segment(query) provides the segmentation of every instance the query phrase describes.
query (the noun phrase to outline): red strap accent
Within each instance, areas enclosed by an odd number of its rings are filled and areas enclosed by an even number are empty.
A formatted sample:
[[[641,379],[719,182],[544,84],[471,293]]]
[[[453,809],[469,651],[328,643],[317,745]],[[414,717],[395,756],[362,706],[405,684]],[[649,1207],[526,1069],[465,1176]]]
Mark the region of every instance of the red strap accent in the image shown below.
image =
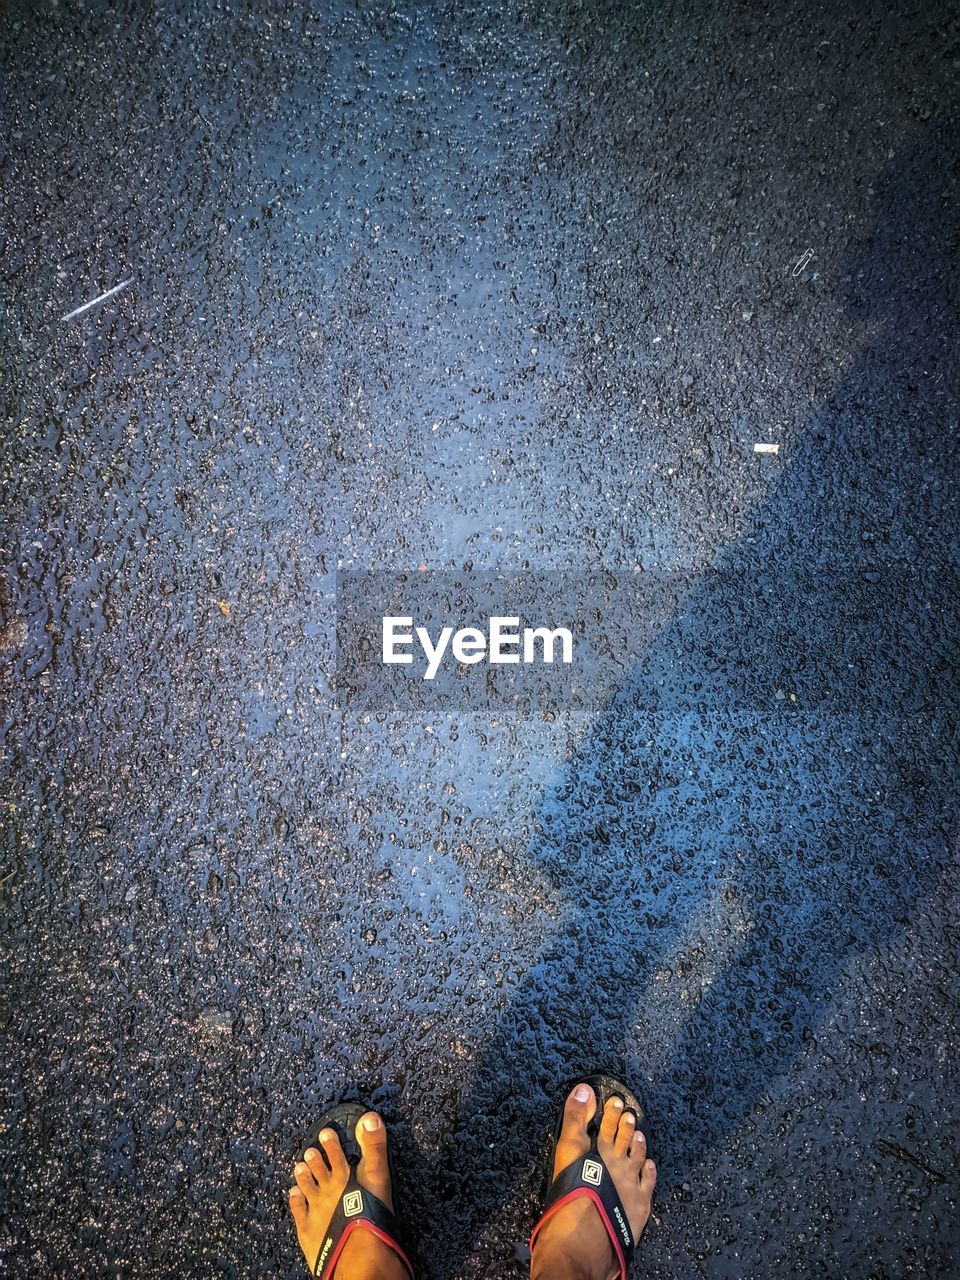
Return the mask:
[[[581,1186],[575,1188],[562,1197],[545,1212],[534,1228],[530,1240],[530,1248],[532,1252],[539,1233],[548,1220],[560,1209],[575,1198],[587,1196],[594,1202],[613,1248],[619,1268],[618,1280],[627,1280],[626,1262],[618,1236],[608,1216],[605,1208],[598,1194],[589,1187]]]
[[[333,1280],[337,1263],[348,1239],[355,1230],[363,1228],[371,1232],[396,1253],[407,1268],[412,1280],[414,1276],[413,1266],[399,1243],[372,1222],[362,1218],[357,1218],[346,1226],[328,1263],[328,1274],[329,1280]]]

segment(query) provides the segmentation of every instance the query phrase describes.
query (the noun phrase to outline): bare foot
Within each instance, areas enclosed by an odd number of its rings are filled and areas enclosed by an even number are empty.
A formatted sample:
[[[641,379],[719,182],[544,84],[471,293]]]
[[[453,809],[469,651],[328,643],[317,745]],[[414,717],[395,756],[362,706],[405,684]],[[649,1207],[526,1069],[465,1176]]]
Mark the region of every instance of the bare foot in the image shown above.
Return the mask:
[[[567,1203],[550,1217],[538,1234],[531,1261],[531,1280],[612,1280],[618,1273],[618,1263],[596,1205],[584,1195]],[[645,1136],[637,1130],[633,1113],[625,1111],[622,1099],[608,1098],[601,1120],[596,1146],[614,1182],[624,1208],[634,1240],[640,1236],[649,1217],[656,1176],[655,1162],[646,1158]],[[590,1085],[578,1084],[567,1098],[560,1137],[557,1144],[553,1176],[587,1154],[592,1143],[587,1127],[597,1111],[597,1098]]]
[[[311,1146],[294,1169],[296,1185],[289,1193],[290,1209],[296,1225],[298,1239],[312,1275],[326,1237],[326,1231],[349,1178],[349,1165],[334,1129],[323,1129],[318,1136],[322,1151]],[[336,1265],[336,1280],[410,1280],[407,1271],[397,1254],[371,1231],[360,1229],[350,1236]],[[366,1112],[354,1131],[363,1156],[356,1170],[358,1182],[393,1210],[392,1192],[387,1155],[387,1134],[385,1125],[375,1112]]]

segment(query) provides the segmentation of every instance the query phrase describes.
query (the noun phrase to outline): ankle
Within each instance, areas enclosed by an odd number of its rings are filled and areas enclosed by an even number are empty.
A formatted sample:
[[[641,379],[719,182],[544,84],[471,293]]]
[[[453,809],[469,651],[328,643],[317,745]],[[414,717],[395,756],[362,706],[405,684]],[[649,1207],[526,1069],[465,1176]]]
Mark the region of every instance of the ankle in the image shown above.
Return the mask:
[[[337,1280],[360,1280],[409,1280],[409,1273],[397,1253],[369,1230],[362,1229],[354,1232],[346,1244],[336,1270]]]
[[[594,1205],[585,1198],[565,1206],[562,1212],[551,1218],[538,1235],[531,1258],[531,1280],[607,1280],[614,1268],[614,1260],[608,1237]]]
[[[543,1248],[537,1246],[531,1261],[531,1280],[597,1280],[596,1273],[579,1260],[562,1250]]]

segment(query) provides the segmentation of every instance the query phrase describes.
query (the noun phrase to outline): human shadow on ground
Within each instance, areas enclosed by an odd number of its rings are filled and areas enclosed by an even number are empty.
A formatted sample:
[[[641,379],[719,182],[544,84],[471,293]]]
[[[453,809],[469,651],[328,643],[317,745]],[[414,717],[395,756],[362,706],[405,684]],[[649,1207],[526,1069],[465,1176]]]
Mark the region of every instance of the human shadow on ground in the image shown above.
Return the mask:
[[[786,1071],[830,1011],[835,983],[851,956],[883,949],[919,910],[942,865],[955,802],[958,719],[945,678],[958,601],[948,571],[949,478],[940,426],[947,352],[958,346],[956,267],[948,260],[947,212],[958,187],[946,138],[930,129],[923,143],[875,182],[877,215],[840,277],[852,322],[870,331],[857,364],[791,442],[777,476],[741,535],[693,585],[544,800],[530,858],[550,871],[570,907],[537,964],[527,973],[482,1051],[445,1149],[419,1173],[435,1194],[416,1219],[422,1238],[444,1240],[430,1268],[434,1276],[459,1276],[473,1250],[504,1250],[501,1262],[490,1254],[488,1275],[509,1264],[514,1245],[492,1231],[507,1199],[530,1193],[533,1160],[564,1081],[597,1066],[626,1074],[648,1105],[663,1190],[691,1175]]]

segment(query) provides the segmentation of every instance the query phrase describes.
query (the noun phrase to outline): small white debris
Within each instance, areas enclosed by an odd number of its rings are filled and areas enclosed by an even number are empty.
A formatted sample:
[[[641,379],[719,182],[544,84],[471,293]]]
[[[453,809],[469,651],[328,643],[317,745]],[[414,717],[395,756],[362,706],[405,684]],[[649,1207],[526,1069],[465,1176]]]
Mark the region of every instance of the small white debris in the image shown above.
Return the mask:
[[[807,249],[795,265],[792,272],[792,276],[797,276],[808,264],[813,259],[814,254],[812,249]]]
[[[779,454],[780,443],[756,442],[753,447],[754,452],[760,454]]]
[[[61,317],[62,322],[68,321],[78,316],[93,307],[117,294],[131,284],[133,278],[131,277],[121,282],[101,295],[75,309]]]

